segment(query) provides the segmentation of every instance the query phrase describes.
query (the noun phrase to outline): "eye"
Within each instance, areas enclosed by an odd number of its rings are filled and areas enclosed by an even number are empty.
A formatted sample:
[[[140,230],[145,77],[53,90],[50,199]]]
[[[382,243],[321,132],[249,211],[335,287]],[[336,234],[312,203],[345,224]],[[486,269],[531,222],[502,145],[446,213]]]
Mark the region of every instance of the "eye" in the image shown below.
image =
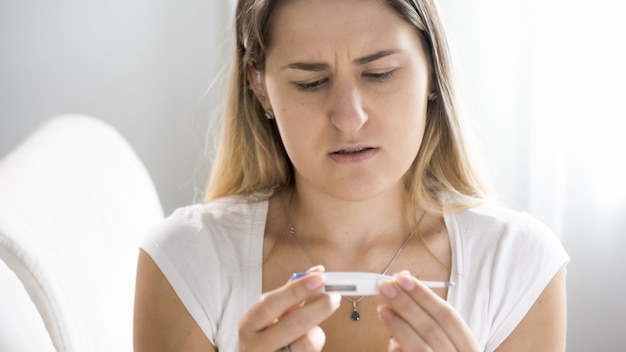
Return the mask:
[[[369,79],[376,81],[384,81],[392,77],[395,71],[396,70],[389,70],[391,71],[379,72],[367,72],[363,73],[363,76]]]
[[[313,91],[318,89],[322,87],[328,82],[328,78],[323,78],[318,80],[310,82],[293,82],[293,83],[299,90],[306,91]]]

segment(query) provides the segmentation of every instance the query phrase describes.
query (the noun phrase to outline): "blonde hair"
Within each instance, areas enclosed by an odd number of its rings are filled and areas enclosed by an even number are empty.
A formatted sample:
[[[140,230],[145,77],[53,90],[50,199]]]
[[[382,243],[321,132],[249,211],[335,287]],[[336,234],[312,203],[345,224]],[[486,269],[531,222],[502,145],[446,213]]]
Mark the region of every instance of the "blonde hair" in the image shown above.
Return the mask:
[[[236,12],[236,51],[230,78],[230,88],[223,116],[220,140],[204,197],[205,201],[236,194],[247,194],[272,187],[293,185],[293,167],[285,151],[275,123],[265,118],[263,109],[253,92],[247,78],[249,68],[262,73],[264,67],[265,53],[270,43],[271,15],[281,0],[239,0]],[[436,7],[432,0],[377,0],[386,4],[402,18],[413,25],[423,41],[427,56],[430,62],[436,98],[429,102],[425,130],[421,147],[413,163],[403,178],[409,198],[414,200],[414,205],[438,213],[466,208],[481,201],[486,196],[486,187],[471,161],[459,120],[455,92],[453,88],[451,62],[447,43]],[[444,205],[442,198],[445,194],[446,200]]]

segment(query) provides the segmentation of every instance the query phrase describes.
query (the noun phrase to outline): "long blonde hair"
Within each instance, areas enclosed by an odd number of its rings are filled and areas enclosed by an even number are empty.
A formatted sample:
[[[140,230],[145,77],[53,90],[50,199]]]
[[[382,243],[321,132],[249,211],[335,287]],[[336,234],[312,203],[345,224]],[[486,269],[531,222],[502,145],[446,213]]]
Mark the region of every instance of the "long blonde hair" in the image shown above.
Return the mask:
[[[239,0],[236,10],[236,46],[226,106],[223,113],[221,135],[204,197],[205,201],[236,194],[246,194],[277,186],[288,186],[294,183],[293,166],[285,151],[277,128],[274,122],[265,118],[263,109],[253,92],[247,78],[247,71],[251,69],[262,72],[264,68],[266,51],[270,43],[271,15],[281,0]],[[402,18],[415,27],[423,42],[433,75],[436,98],[429,102],[425,130],[421,147],[413,163],[404,177],[407,193],[417,206],[436,212],[443,212],[442,194],[446,196],[446,210],[463,209],[481,201],[487,192],[482,179],[471,162],[459,120],[455,92],[453,88],[451,63],[447,42],[436,7],[432,0],[377,0],[386,4]]]

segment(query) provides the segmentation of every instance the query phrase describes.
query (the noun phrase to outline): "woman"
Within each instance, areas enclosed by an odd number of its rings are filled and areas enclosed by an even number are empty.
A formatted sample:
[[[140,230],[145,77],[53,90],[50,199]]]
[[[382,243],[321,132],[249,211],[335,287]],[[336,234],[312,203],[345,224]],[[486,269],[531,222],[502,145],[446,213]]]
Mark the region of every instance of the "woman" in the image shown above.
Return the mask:
[[[136,351],[486,351],[563,351],[565,342],[565,265],[569,258],[551,232],[531,217],[488,204],[482,182],[469,160],[457,118],[446,43],[434,4],[429,0],[240,0],[237,9],[237,52],[222,137],[207,192],[206,203],[179,209],[144,241],[139,259],[135,319]],[[378,296],[344,296],[322,293],[327,270],[396,274],[379,284]],[[452,281],[453,287],[429,289],[421,280]],[[290,281],[292,273],[307,271],[307,275]]]

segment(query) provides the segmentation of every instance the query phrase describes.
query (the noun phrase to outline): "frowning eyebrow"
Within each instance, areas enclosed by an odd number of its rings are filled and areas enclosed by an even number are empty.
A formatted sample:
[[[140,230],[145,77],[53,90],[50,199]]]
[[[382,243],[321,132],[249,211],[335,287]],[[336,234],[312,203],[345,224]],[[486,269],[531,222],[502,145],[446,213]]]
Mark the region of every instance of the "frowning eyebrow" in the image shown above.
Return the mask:
[[[383,50],[370,55],[355,59],[353,62],[357,65],[362,65],[375,61],[384,57],[392,55],[396,53],[400,52],[400,50]]]
[[[297,62],[285,66],[281,68],[282,70],[287,69],[295,69],[307,71],[312,71],[317,72],[322,71],[326,71],[330,69],[330,65],[326,63],[322,62]],[[358,58],[352,61],[356,65],[363,65],[394,54],[400,52],[400,50],[383,50],[373,54]]]
[[[287,69],[295,69],[307,71],[313,71],[317,72],[322,71],[326,71],[330,69],[329,65],[325,63],[321,63],[311,62],[312,63],[304,62],[297,62],[285,66],[281,68],[282,70]]]

